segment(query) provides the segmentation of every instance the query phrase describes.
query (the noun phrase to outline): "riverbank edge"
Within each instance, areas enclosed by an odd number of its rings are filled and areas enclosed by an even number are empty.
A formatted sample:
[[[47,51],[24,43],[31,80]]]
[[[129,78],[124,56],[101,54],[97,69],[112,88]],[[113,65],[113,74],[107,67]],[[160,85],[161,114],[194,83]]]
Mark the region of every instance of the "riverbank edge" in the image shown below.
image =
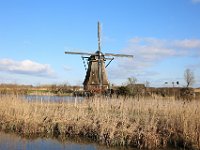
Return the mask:
[[[142,149],[156,149],[165,148],[171,146],[178,148],[191,149],[199,149],[199,118],[200,114],[198,104],[197,102],[183,103],[182,102],[169,99],[168,101],[164,100],[157,100],[153,99],[147,100],[127,99],[123,98],[117,99],[94,98],[89,100],[81,101],[80,103],[74,102],[67,103],[33,102],[29,102],[19,97],[7,95],[8,96],[3,95],[0,99],[0,130],[7,132],[12,132],[25,137],[53,137],[64,140],[69,137],[82,137],[104,145],[111,146],[132,147]],[[162,112],[164,108],[166,112]],[[187,126],[191,124],[193,126]]]
[[[180,134],[172,135],[165,144],[164,138],[167,138],[164,136],[159,138],[164,141],[157,141],[162,143],[161,144],[155,143],[151,145],[152,144],[145,143],[152,146],[148,146],[144,147],[144,140],[143,142],[144,135],[140,132],[140,128],[137,129],[134,134],[134,138],[130,139],[129,138],[128,136],[124,137],[119,137],[118,139],[114,139],[114,140],[109,137],[109,131],[104,133],[103,136],[98,133],[98,129],[94,129],[91,124],[80,125],[78,122],[72,122],[72,121],[64,123],[55,122],[53,123],[49,123],[49,126],[48,126],[44,124],[38,124],[36,128],[36,123],[32,124],[27,124],[23,121],[18,120],[17,122],[13,121],[3,120],[1,116],[0,127],[0,131],[2,131],[6,133],[13,133],[25,138],[31,139],[38,138],[54,138],[61,141],[65,141],[68,139],[75,139],[80,138],[85,140],[83,141],[90,141],[102,145],[109,147],[121,147],[125,148],[150,149],[155,149],[178,148],[182,148],[190,150],[195,150],[196,148],[192,146],[192,143],[187,138]],[[167,132],[165,128],[165,130],[159,132]],[[119,133],[122,134],[120,130],[119,128]],[[147,139],[150,141],[151,143],[151,139]]]

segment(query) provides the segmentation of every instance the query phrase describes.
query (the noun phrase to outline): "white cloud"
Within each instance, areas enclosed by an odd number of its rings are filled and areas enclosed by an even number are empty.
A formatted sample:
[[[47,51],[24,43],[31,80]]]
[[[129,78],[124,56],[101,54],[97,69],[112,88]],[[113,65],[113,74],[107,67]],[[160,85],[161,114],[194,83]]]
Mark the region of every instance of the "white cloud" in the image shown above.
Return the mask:
[[[124,53],[132,54],[136,57],[134,58],[136,62],[137,63],[141,64],[141,66],[149,66],[150,64],[153,64],[159,61],[161,61],[170,57],[189,56],[197,55],[200,56],[200,50],[199,52],[200,46],[200,40],[198,39],[193,39],[173,40],[162,40],[154,38],[138,38],[138,37],[130,40],[129,44],[126,48],[121,51]],[[148,65],[144,65],[144,62],[146,62]]]
[[[175,46],[182,48],[189,49],[200,48],[200,40],[198,39],[186,39],[182,40],[178,40],[174,41],[173,45],[174,43],[174,47]]]
[[[192,0],[193,3],[200,3],[200,0]]]
[[[35,76],[53,77],[55,76],[54,72],[48,64],[42,64],[29,60],[17,61],[10,59],[0,59],[0,71],[8,72],[18,74],[23,74]]]
[[[180,55],[180,52],[176,51],[174,47],[172,46],[171,46],[170,42],[166,41],[167,40],[162,40],[154,38],[140,38],[136,37],[138,38],[134,38],[129,41],[129,45],[124,49],[121,51],[124,53],[126,53],[134,55],[134,60],[132,64],[132,68],[144,68],[148,67],[152,65],[156,62],[160,61],[169,57]],[[130,66],[131,64],[129,63],[128,65]],[[125,64],[127,63],[122,63]]]
[[[155,79],[158,74],[156,70],[151,70],[152,68],[153,67],[165,60],[172,58],[191,57],[195,56],[198,57],[200,56],[200,40],[198,39],[185,39],[179,40],[181,39],[169,40],[162,39],[143,37],[137,37],[129,40],[128,44],[125,48],[121,50],[121,53],[129,54],[134,55],[134,59],[120,59],[117,61],[118,65],[110,70],[109,73],[112,78],[121,78],[123,77],[125,79],[130,76],[134,76],[142,78],[145,73],[145,78],[151,77]],[[154,72],[154,74],[148,73],[152,71]]]

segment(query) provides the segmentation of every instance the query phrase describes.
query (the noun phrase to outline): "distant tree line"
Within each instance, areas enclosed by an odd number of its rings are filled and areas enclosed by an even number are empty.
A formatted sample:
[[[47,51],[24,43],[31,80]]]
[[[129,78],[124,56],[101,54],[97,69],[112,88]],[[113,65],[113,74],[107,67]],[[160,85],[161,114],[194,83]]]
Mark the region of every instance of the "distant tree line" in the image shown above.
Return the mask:
[[[148,81],[147,80],[145,84],[137,84],[137,80],[135,77],[131,77],[127,78],[127,80],[126,84],[117,88],[116,93],[118,95],[130,96],[135,97],[147,96],[158,95],[165,97],[169,97],[172,96],[178,99],[190,100],[194,98],[194,89],[190,87],[195,83],[195,79],[193,71],[189,70],[191,69],[186,69],[184,72],[184,79],[186,83],[186,86],[184,87],[174,87],[174,86],[175,82],[172,82],[173,86],[173,87],[168,87],[156,88],[150,87],[150,82]],[[179,81],[177,81],[177,84],[179,84]]]

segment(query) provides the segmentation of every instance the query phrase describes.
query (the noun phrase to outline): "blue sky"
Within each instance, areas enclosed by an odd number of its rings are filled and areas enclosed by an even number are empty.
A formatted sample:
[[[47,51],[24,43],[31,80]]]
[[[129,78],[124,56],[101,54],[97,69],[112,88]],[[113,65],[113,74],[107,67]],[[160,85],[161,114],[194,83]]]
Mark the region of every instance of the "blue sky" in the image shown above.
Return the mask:
[[[44,84],[61,84],[66,83],[72,85],[81,85],[85,76],[84,66],[80,56],[69,55],[65,55],[63,51],[70,51],[93,52],[97,51],[97,21],[101,21],[102,31],[102,52],[133,54],[135,59],[120,58],[116,58],[107,69],[108,77],[111,83],[118,85],[125,83],[128,77],[136,77],[139,83],[144,83],[149,80],[151,86],[163,86],[166,81],[171,87],[173,82],[179,81],[181,86],[186,85],[183,74],[186,68],[190,68],[194,72],[195,78],[195,82],[194,87],[200,87],[200,18],[200,0],[117,0],[54,0],[0,0],[0,83],[10,83],[39,85]]]

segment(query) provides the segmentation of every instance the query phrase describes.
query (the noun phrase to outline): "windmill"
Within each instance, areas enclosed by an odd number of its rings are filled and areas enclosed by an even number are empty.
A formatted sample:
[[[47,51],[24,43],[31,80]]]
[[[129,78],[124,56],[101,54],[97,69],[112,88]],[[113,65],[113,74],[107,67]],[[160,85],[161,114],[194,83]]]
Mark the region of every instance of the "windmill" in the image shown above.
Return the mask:
[[[105,92],[109,87],[109,83],[106,72],[106,67],[108,67],[110,63],[114,60],[114,57],[126,57],[133,58],[133,55],[119,54],[105,53],[104,55],[101,51],[101,37],[100,39],[101,29],[99,21],[98,23],[98,49],[95,53],[91,53],[75,52],[65,51],[65,54],[68,54],[81,55],[81,56],[83,60],[86,72],[86,74],[84,82],[83,81],[84,89],[85,91],[94,92]],[[106,60],[110,60],[109,61],[106,66],[105,64]],[[87,65],[86,66],[85,60],[87,61]]]

